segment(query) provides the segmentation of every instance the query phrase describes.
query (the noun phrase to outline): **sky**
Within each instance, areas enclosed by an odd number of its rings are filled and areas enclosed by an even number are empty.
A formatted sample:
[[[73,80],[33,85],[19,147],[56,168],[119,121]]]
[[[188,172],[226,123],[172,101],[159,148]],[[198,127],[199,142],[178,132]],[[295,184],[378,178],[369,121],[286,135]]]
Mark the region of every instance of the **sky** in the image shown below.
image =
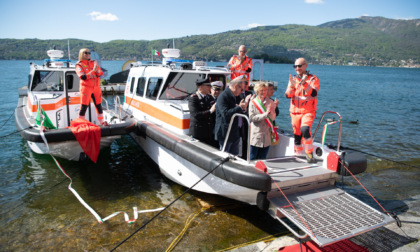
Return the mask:
[[[113,40],[145,40],[170,39],[194,35],[213,34],[234,30],[245,30],[258,26],[294,24],[316,26],[327,22],[364,16],[380,16],[392,19],[420,19],[420,0],[274,0],[270,1],[262,0],[247,1],[223,0],[202,1],[178,0],[174,1],[160,0],[149,1],[145,0],[89,0],[83,1],[75,0],[69,1],[51,0],[0,0],[0,38],[23,39],[27,38],[48,39],[65,39],[72,38],[90,40],[97,42],[107,42]]]

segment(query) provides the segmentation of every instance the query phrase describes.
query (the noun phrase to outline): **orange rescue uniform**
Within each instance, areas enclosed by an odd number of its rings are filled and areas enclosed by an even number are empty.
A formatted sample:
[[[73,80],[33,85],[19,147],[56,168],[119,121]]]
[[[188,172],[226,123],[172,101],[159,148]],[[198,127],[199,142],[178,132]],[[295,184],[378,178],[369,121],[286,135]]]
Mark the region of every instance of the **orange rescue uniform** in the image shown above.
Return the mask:
[[[83,105],[89,105],[89,102],[92,95],[94,96],[96,104],[102,104],[102,94],[100,86],[100,79],[99,77],[103,75],[103,72],[99,66],[98,66],[96,71],[93,70],[94,66],[94,61],[90,60],[84,60],[76,63],[76,72],[80,79],[80,83],[81,103]],[[86,78],[84,81],[82,78],[85,74]],[[94,76],[92,79],[90,75]]]
[[[313,149],[313,142],[310,130],[311,127],[315,118],[317,106],[317,97],[320,86],[319,83],[319,79],[315,75],[309,74],[305,82],[301,84],[302,79],[300,77],[294,76],[295,85],[289,84],[285,94],[286,97],[291,99],[290,106],[290,112],[294,135],[295,135],[295,151],[299,152],[303,150],[303,146],[299,143],[302,136],[301,128],[307,126],[309,131],[303,135],[303,142],[306,146],[305,151],[308,154],[312,153]]]
[[[231,76],[231,80],[232,80],[237,77],[242,75],[246,75],[247,79],[246,91],[247,89],[248,91],[249,81],[249,73],[251,70],[253,66],[252,59],[246,56],[244,61],[241,64],[241,61],[238,55],[233,55],[228,64],[229,65],[230,64],[231,65],[230,70],[232,71]]]

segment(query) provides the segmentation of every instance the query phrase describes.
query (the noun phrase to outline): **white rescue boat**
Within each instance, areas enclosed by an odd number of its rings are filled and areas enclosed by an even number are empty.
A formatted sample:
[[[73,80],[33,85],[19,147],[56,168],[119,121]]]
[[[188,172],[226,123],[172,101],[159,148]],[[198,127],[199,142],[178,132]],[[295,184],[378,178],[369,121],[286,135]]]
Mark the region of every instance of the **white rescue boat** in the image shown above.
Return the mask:
[[[159,65],[135,63],[129,70],[125,93],[124,111],[134,117],[137,122],[137,131],[130,134],[146,153],[157,163],[162,174],[180,185],[202,192],[219,195],[258,206],[262,210],[267,211],[275,218],[287,225],[281,218],[288,217],[305,235],[300,235],[290,228],[297,236],[302,238],[309,236],[321,246],[327,245],[351,237],[394,221],[388,214],[378,211],[346,193],[344,190],[336,187],[336,181],[340,174],[347,176],[351,173],[355,174],[365,171],[367,164],[366,157],[356,152],[345,152],[340,149],[341,133],[338,137],[338,144],[336,148],[314,142],[314,156],[317,162],[313,164],[307,163],[304,157],[295,155],[293,135],[278,129],[279,143],[270,147],[267,159],[251,161],[231,156],[227,153],[192,138],[189,134],[190,115],[187,98],[196,91],[195,80],[208,78],[212,81],[220,81],[226,86],[230,71],[222,67],[208,67],[205,62],[193,62],[176,59],[181,53],[176,49],[163,49],[163,63]],[[337,112],[327,112],[336,115],[341,128],[341,117]],[[318,128],[324,117],[323,115]]]
[[[74,160],[78,161],[86,158],[84,151],[69,127],[71,121],[77,118],[80,107],[79,79],[75,71],[75,64],[68,60],[61,59],[63,56],[63,51],[57,50],[50,50],[47,52],[50,59],[46,59],[43,65],[30,64],[29,81],[27,87],[27,92],[19,97],[18,105],[15,112],[15,118],[17,129],[33,151],[40,154],[49,154],[70,160]],[[100,148],[108,147],[123,134],[127,134],[131,131],[135,129],[135,122],[132,118],[122,119],[119,113],[115,110],[110,110],[106,102],[103,113],[108,126],[99,126],[101,133]],[[96,108],[92,102],[88,108],[86,118],[92,123],[98,125]],[[41,128],[41,117],[46,123],[47,117],[51,126]],[[120,99],[116,99],[117,103]]]

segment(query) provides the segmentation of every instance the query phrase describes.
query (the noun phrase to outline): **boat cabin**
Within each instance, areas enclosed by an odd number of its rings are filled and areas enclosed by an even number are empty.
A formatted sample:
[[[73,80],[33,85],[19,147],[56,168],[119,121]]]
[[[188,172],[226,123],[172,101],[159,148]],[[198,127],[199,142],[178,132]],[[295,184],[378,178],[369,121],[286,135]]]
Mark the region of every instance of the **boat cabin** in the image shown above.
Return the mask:
[[[45,60],[43,65],[39,65],[31,63],[30,68],[30,72],[28,80],[27,107],[31,118],[35,119],[38,112],[38,105],[40,105],[52,123],[56,128],[64,128],[70,126],[70,122],[74,119],[78,117],[78,113],[80,109],[80,82],[75,70],[75,64],[68,60],[59,59],[55,56],[59,53],[51,53],[51,51],[56,51],[63,52],[58,50],[47,51],[51,58]],[[98,125],[95,106],[91,104],[86,117],[86,118]]]
[[[178,61],[176,62],[166,59],[165,65],[156,65],[150,64],[146,65],[140,64],[134,64],[130,70],[126,85],[124,107],[133,114],[135,118],[148,119],[156,123],[162,124],[167,127],[172,131],[181,134],[189,134],[190,117],[187,98],[197,90],[196,81],[202,79],[209,78],[210,82],[217,81],[221,81],[226,88],[227,76],[229,73],[225,68],[205,66],[204,62],[192,62]]]

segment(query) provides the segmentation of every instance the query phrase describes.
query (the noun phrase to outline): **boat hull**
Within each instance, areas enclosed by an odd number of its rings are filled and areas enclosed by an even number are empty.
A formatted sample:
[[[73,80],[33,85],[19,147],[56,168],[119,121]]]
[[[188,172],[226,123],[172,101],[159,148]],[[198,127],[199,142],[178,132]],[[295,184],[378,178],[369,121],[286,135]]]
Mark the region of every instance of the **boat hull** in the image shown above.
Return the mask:
[[[224,179],[222,179],[199,166],[189,161],[148,137],[144,138],[133,133],[130,134],[133,138],[155,163],[159,165],[160,172],[166,177],[172,181],[183,186],[205,193],[221,195],[232,199],[251,204],[256,204],[257,194],[260,191],[235,184]],[[219,164],[214,163],[214,168],[220,164],[221,160]],[[215,170],[220,169],[224,169],[219,166]]]
[[[28,144],[32,151],[38,154],[50,154],[56,157],[58,157],[73,161],[80,161],[86,159],[87,157],[80,145],[77,141],[69,141],[57,142],[49,143],[47,148],[46,144],[42,142],[35,142],[27,141]],[[120,136],[110,136],[108,137],[102,137],[100,143],[100,151],[104,148],[109,147],[115,140],[120,138]]]
[[[269,175],[255,168],[253,164],[249,164],[244,160],[240,159],[236,160],[230,159],[225,162],[222,161],[230,155],[228,153],[222,152],[212,147],[190,138],[172,133],[157,125],[150,122],[138,121],[137,131],[130,134],[140,146],[159,166],[160,171],[171,180],[186,187],[191,187],[194,185],[193,189],[199,191],[212,194],[216,194],[251,204],[256,204],[257,194],[262,191],[266,192],[271,190],[271,179]],[[199,181],[204,177],[203,181]]]
[[[41,135],[39,126],[35,125],[29,114],[26,110],[25,101],[26,97],[19,98],[18,107],[16,108],[15,117],[16,126],[22,137],[26,140],[32,151],[39,154],[51,154],[57,157],[78,161],[86,159],[86,156],[72,131],[68,128],[52,129],[43,132],[45,139],[48,144],[49,151]],[[121,135],[128,134],[136,129],[136,123],[134,119],[129,118],[122,122],[116,123],[114,122],[108,126],[100,126],[101,132],[101,138],[100,149],[110,146],[114,140],[118,139]],[[107,113],[105,120],[111,118]]]

